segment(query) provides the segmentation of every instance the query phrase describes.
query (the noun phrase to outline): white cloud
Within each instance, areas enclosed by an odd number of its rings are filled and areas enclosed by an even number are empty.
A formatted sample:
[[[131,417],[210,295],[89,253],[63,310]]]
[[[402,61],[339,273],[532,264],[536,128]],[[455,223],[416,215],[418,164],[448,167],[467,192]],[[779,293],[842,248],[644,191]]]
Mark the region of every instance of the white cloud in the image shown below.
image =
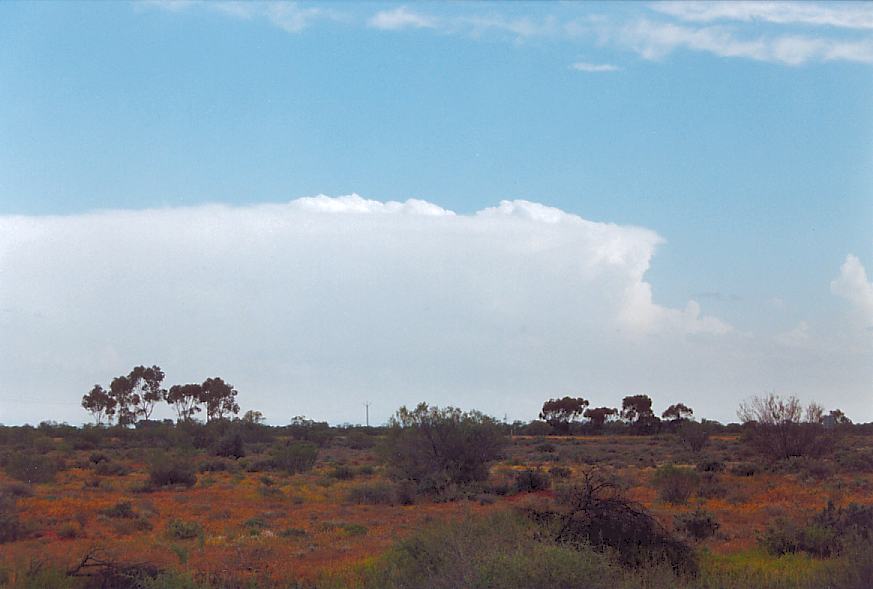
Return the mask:
[[[858,29],[873,29],[873,9],[869,3],[859,2],[848,3],[782,2],[752,1],[724,2],[685,2],[667,1],[653,3],[649,6],[652,10],[690,22],[711,22],[719,20],[726,20],[750,22],[764,22],[783,25],[792,24]]]
[[[287,32],[298,33],[311,25],[314,20],[321,19],[341,20],[340,15],[334,11],[316,7],[304,7],[295,2],[287,1],[256,1],[222,0],[207,1],[203,0],[148,0],[135,4],[139,8],[153,8],[178,13],[193,9],[203,9],[241,20],[261,19]]]
[[[360,419],[359,401],[373,399],[383,418],[401,404],[422,400],[481,408],[494,414],[531,418],[545,395],[582,390],[604,404],[629,391],[682,393],[682,386],[710,378],[697,372],[710,341],[732,336],[729,325],[703,314],[695,302],[677,310],[657,304],[645,276],[661,237],[648,229],[592,222],[560,210],[525,201],[506,201],[472,215],[459,215],[426,201],[380,202],[353,195],[339,198],[319,196],[286,203],[233,208],[222,206],[103,212],[62,217],[0,217],[0,330],[0,421],[85,420],[77,401],[88,388],[141,363],[158,363],[173,382],[189,382],[220,374],[240,388],[242,404],[259,408],[278,422],[300,413],[336,421]],[[667,349],[678,355],[665,362]]]
[[[369,19],[368,24],[371,27],[384,30],[394,30],[426,28],[437,28],[440,22],[434,17],[412,11],[404,6],[401,6],[390,10],[385,10],[378,12]]]
[[[865,63],[873,63],[873,39],[848,40],[785,34],[768,36],[762,35],[752,38],[738,36],[732,29],[716,26],[695,28],[687,26],[641,19],[620,28],[612,37],[614,41],[635,51],[643,57],[652,60],[661,59],[678,49],[707,52],[722,57],[736,57],[796,66],[809,62],[846,61]]]
[[[593,73],[606,72],[612,72],[620,70],[620,67],[610,64],[597,64],[585,62],[575,62],[570,67],[574,70]]]
[[[856,256],[849,254],[841,267],[839,276],[830,283],[830,289],[833,294],[849,301],[868,323],[873,324],[873,284],[868,280],[865,268]]]
[[[257,408],[278,423],[300,413],[336,422],[362,420],[362,400],[374,401],[370,416],[380,422],[400,405],[424,401],[478,408],[495,415],[530,419],[547,396],[574,393],[613,406],[626,394],[649,393],[659,407],[682,400],[707,417],[732,420],[738,400],[774,388],[843,408],[856,419],[868,419],[869,348],[833,339],[824,347],[817,343],[828,327],[818,327],[802,347],[738,332],[691,301],[680,307],[662,306],[646,276],[662,238],[649,229],[590,221],[562,210],[527,201],[506,201],[472,214],[458,214],[427,201],[383,202],[353,195],[337,198],[319,196],[278,204],[232,207],[216,205],[43,217],[0,217],[0,405],[0,422],[85,419],[77,400],[95,383],[103,383],[141,363],[159,363],[173,383],[198,381],[219,374],[238,387],[244,408]],[[850,257],[834,290],[869,305],[871,287]],[[805,326],[791,337],[803,339]]]

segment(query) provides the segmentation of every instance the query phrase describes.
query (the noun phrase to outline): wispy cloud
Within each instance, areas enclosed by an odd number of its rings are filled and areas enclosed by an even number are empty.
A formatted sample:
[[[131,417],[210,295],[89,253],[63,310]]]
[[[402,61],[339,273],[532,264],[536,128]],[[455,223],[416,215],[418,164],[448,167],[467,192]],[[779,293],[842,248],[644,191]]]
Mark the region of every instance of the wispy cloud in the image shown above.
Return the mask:
[[[797,66],[808,62],[845,61],[873,63],[873,39],[849,40],[789,34],[748,38],[737,35],[732,29],[716,26],[694,27],[641,19],[619,29],[615,34],[613,41],[636,52],[645,59],[658,60],[679,49],[706,52],[722,57],[735,57]]]
[[[202,9],[222,14],[229,17],[244,20],[252,20],[261,19],[287,32],[298,33],[311,25],[314,20],[321,19],[339,20],[340,16],[336,11],[310,6],[303,6],[295,2],[273,1],[239,1],[235,0],[217,1],[189,0],[148,0],[137,5],[146,8],[153,8],[177,13],[189,10]]]
[[[815,26],[827,26],[854,29],[873,29],[873,5],[864,2],[819,4],[812,2],[766,2],[762,1],[714,2],[687,2],[667,1],[650,4],[650,9],[685,21],[707,23],[720,20],[727,20],[749,22],[764,22],[776,24],[797,24]]]
[[[475,39],[490,35],[518,42],[535,38],[573,45],[575,49],[587,45],[617,51],[632,51],[648,60],[660,60],[677,51],[703,52],[722,58],[738,58],[792,66],[837,61],[873,64],[873,7],[869,4],[794,2],[666,2],[641,5],[636,13],[607,16],[587,12],[563,11],[562,16],[505,14],[496,5],[486,13],[460,12],[444,7],[437,13],[402,5],[370,14],[342,14],[326,6],[277,1],[262,2],[183,0],[150,0],[136,5],[138,9],[153,7],[176,13],[197,9],[220,13],[241,20],[261,20],[291,33],[301,32],[319,19],[346,21],[380,31],[429,31]],[[620,69],[612,65],[580,62],[570,68],[586,72],[608,72]]]
[[[435,28],[439,27],[441,23],[437,18],[410,10],[404,6],[401,6],[390,10],[385,10],[378,12],[368,20],[368,26],[378,29],[385,30],[395,30],[429,28]]]
[[[584,62],[577,62],[570,65],[571,69],[584,72],[594,73],[619,71],[621,68],[615,65],[609,64],[599,64]]]

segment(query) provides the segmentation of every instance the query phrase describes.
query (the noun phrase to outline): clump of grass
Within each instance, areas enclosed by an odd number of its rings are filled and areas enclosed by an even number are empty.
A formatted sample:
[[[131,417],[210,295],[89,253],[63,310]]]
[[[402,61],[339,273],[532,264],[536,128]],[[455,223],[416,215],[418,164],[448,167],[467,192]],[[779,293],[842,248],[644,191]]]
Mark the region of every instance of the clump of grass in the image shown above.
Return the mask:
[[[196,538],[202,536],[204,532],[202,527],[199,523],[192,521],[186,521],[179,519],[174,519],[169,522],[167,526],[167,535],[171,538],[181,540]]]

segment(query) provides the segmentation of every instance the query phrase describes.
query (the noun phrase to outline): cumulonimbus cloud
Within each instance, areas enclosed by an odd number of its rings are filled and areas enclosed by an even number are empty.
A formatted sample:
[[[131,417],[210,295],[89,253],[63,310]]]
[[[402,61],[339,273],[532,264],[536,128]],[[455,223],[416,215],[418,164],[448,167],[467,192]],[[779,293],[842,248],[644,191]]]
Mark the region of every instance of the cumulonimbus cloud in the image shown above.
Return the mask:
[[[749,371],[746,362],[760,352],[726,323],[704,313],[694,300],[679,309],[657,304],[645,276],[662,237],[645,228],[593,222],[561,210],[526,201],[506,201],[473,214],[457,214],[427,201],[379,202],[354,195],[336,198],[319,196],[278,204],[232,207],[219,205],[37,217],[0,217],[0,421],[85,420],[78,399],[95,383],[102,383],[140,363],[159,363],[173,383],[196,382],[218,374],[238,387],[243,405],[261,410],[276,423],[300,414],[333,421],[362,421],[362,402],[372,401],[371,416],[380,421],[401,405],[424,401],[480,408],[495,415],[530,419],[546,396],[580,393],[598,404],[619,404],[622,394],[649,393],[659,402],[683,400],[707,416],[732,417],[736,400],[776,384],[789,386],[804,373],[794,367],[787,378],[779,365]]]

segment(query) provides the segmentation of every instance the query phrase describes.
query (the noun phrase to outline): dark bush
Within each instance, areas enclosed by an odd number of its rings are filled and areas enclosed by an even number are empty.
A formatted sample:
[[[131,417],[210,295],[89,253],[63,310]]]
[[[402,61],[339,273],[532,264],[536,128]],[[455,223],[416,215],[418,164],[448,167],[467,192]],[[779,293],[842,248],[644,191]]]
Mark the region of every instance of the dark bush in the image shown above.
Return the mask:
[[[89,461],[94,464],[98,464],[102,462],[107,462],[111,459],[107,455],[101,452],[92,453],[89,457]]]
[[[711,472],[715,473],[725,471],[725,464],[721,461],[711,461],[701,462],[696,465],[696,470],[703,472]]]
[[[24,538],[27,532],[26,528],[19,518],[19,513],[14,498],[0,494],[0,544],[11,542]]]
[[[714,535],[720,526],[712,514],[698,507],[695,511],[689,513],[677,515],[674,519],[674,527],[679,531],[696,540],[702,540],[710,537]]]
[[[550,476],[554,478],[558,478],[563,479],[569,478],[572,474],[572,470],[567,467],[557,466],[553,466],[548,471]]]
[[[330,477],[340,480],[350,480],[355,477],[355,473],[353,469],[345,465],[337,465],[329,474]]]
[[[548,453],[552,453],[556,451],[556,446],[551,443],[543,443],[535,446],[535,450],[539,452]]]
[[[176,485],[183,485],[190,488],[196,483],[195,466],[191,458],[181,454],[157,453],[152,456],[149,465],[149,482],[152,486],[157,487]]]
[[[441,409],[422,403],[410,411],[403,406],[391,420],[382,451],[382,456],[388,466],[390,475],[396,479],[414,481],[421,492],[437,493],[450,486],[464,485],[488,479],[489,464],[499,456],[506,440],[498,422],[477,412],[466,412],[450,407]]]
[[[635,568],[667,563],[676,574],[692,575],[697,573],[697,563],[692,549],[665,529],[640,506],[624,498],[617,484],[596,471],[583,472],[581,484],[563,489],[559,496],[557,507],[544,509],[531,508],[526,512],[534,521],[554,531],[553,541],[583,548],[589,546],[597,550],[614,553],[623,565]]]
[[[515,490],[520,493],[525,492],[533,492],[537,491],[548,490],[552,484],[548,474],[538,469],[526,469],[516,472],[515,477]]]
[[[709,433],[705,425],[691,421],[684,421],[678,428],[678,436],[682,445],[694,452],[699,452],[707,445],[709,438]]]
[[[221,437],[215,445],[213,450],[213,454],[220,457],[239,459],[245,456],[244,445],[243,439],[239,432],[229,432]]]
[[[699,484],[699,476],[695,471],[685,468],[679,468],[672,465],[667,465],[657,469],[653,477],[653,483],[659,494],[660,500],[674,504],[684,504],[697,489]]]
[[[750,463],[742,463],[734,466],[730,468],[730,473],[736,476],[749,477],[753,476],[759,472],[759,468],[755,465]]]

